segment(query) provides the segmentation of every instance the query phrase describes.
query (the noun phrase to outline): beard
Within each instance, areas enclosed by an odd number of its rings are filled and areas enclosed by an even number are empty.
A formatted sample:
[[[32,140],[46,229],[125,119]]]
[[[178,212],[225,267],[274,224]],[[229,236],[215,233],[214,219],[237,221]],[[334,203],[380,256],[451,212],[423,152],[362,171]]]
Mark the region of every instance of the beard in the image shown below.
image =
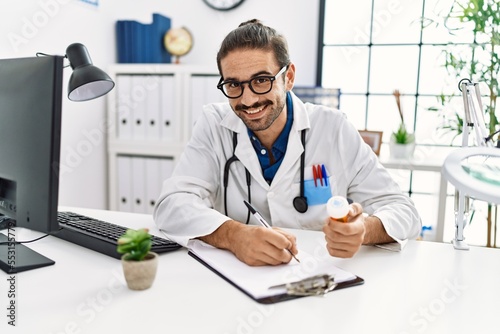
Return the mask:
[[[285,98],[279,95],[274,102],[270,100],[261,101],[249,106],[241,104],[236,105],[233,109],[237,115],[252,132],[267,130],[271,126],[281,113],[284,109],[285,105]],[[254,109],[265,108],[266,108],[264,116],[257,119],[248,118],[245,110],[250,109]]]

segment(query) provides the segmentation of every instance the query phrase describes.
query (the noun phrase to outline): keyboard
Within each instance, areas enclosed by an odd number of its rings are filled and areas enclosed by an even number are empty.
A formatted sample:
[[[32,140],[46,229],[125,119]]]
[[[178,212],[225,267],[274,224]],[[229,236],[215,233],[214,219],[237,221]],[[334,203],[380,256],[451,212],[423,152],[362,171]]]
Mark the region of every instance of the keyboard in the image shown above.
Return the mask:
[[[125,233],[127,228],[125,227],[72,212],[58,212],[58,220],[61,229],[53,235],[64,240],[77,244],[84,247],[115,258],[120,259],[122,255],[117,252],[117,241],[120,236]],[[151,251],[155,252],[159,254],[179,249],[181,246],[173,241],[164,237],[152,236],[152,246]]]

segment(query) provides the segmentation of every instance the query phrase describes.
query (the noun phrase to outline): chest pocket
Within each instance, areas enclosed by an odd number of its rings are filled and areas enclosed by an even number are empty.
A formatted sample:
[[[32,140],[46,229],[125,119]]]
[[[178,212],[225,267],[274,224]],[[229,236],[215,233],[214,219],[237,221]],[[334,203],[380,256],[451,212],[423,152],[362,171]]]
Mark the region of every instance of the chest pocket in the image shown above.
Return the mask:
[[[332,195],[332,191],[331,178],[324,164],[318,165],[307,166],[305,170],[304,189],[304,194],[307,199],[308,205],[313,206],[319,205],[326,204],[329,199]]]
[[[327,202],[332,196],[330,177],[326,177],[322,182],[312,179],[304,180],[304,194],[307,199],[308,205],[312,206],[326,204]]]

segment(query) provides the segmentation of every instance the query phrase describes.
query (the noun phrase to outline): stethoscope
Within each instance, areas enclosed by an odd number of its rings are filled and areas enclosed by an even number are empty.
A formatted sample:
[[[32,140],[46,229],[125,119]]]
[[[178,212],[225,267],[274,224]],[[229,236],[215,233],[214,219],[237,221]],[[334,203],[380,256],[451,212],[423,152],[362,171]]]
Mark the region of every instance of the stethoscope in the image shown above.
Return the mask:
[[[300,194],[293,199],[293,205],[296,210],[300,213],[304,213],[307,211],[308,207],[307,199],[304,194],[304,180],[305,158],[305,129],[301,131],[301,140],[304,150],[301,155],[300,166]],[[227,191],[229,175],[229,170],[232,163],[240,160],[234,155],[237,144],[237,134],[233,131],[233,155],[226,162],[224,168],[223,184],[224,188],[224,206],[226,216],[227,214]],[[249,172],[245,166],[246,179],[248,198],[248,202],[251,203],[251,177]],[[248,224],[250,217],[250,211],[248,211],[246,224]]]

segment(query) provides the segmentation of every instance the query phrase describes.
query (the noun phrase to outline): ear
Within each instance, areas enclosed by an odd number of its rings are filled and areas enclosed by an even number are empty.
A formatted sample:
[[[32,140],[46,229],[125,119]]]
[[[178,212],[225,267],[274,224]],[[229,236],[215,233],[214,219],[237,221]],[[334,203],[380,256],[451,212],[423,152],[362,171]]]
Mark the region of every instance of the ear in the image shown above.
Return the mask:
[[[291,62],[288,67],[287,71],[286,72],[286,80],[285,84],[286,88],[286,91],[291,91],[294,85],[295,75],[295,67],[294,63]]]

